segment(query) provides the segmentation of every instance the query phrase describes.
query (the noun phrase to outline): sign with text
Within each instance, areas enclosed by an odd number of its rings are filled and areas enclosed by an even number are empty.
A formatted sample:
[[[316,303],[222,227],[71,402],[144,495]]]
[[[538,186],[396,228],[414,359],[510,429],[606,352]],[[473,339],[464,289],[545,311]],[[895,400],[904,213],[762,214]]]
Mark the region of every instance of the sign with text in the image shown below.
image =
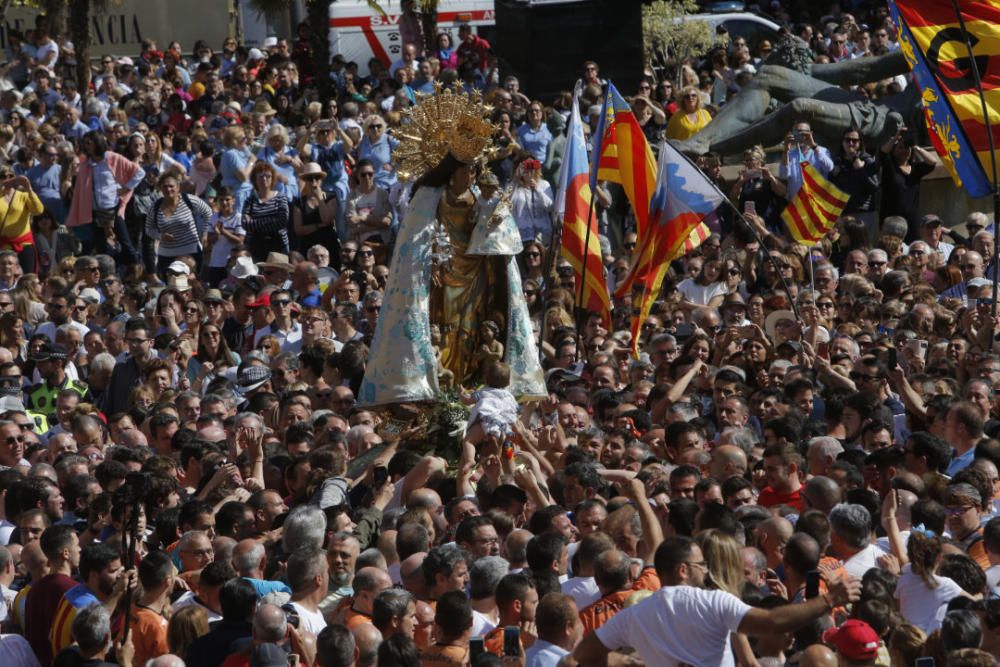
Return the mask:
[[[196,40],[203,39],[215,50],[219,50],[229,31],[229,2],[196,0],[172,0],[168,2],[150,2],[146,0],[125,0],[119,4],[112,4],[106,12],[94,13],[91,18],[91,55],[94,59],[105,54],[134,57],[139,54],[141,41],[151,37],[162,51],[173,40],[179,41],[183,52],[190,53]],[[23,33],[34,28],[36,18],[40,12],[32,8],[12,6],[7,13],[5,23],[0,26],[0,48],[6,49],[8,45],[7,33],[12,29]]]

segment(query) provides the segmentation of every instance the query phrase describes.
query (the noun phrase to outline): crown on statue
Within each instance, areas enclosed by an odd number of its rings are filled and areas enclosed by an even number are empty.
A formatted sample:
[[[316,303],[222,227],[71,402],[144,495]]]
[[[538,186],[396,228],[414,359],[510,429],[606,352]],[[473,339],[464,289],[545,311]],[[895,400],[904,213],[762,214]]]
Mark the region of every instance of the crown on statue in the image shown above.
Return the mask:
[[[416,179],[435,167],[449,154],[462,163],[471,164],[486,157],[492,145],[493,136],[498,127],[487,119],[493,108],[484,104],[479,93],[466,93],[457,88],[445,88],[437,82],[434,95],[423,98],[417,105],[404,112],[406,120],[399,133],[400,143],[395,152],[399,167],[398,175],[405,180]]]

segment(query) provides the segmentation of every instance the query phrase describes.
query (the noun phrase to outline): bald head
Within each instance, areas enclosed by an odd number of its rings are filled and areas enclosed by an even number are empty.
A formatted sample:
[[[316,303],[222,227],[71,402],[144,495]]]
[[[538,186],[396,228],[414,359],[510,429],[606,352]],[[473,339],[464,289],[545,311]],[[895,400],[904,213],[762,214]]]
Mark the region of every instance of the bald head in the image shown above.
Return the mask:
[[[400,579],[405,589],[419,598],[426,591],[426,583],[423,574],[422,566],[427,554],[426,552],[418,552],[404,559],[400,564]]]
[[[722,445],[715,448],[711,454],[710,475],[721,482],[731,477],[745,475],[748,465],[746,454],[742,449],[733,445]]]
[[[258,607],[253,619],[253,639],[260,643],[278,643],[285,638],[287,630],[287,623],[285,613],[280,607],[272,604],[263,604]]]
[[[505,541],[505,551],[507,560],[510,562],[512,567],[524,567],[527,565],[526,560],[526,551],[527,545],[533,537],[532,533],[523,529],[515,529],[510,533]]]
[[[838,663],[835,653],[823,644],[813,644],[802,652],[799,662],[799,667],[837,667]]]
[[[418,488],[411,492],[406,503],[407,509],[423,508],[433,511],[440,507],[442,503],[440,496],[433,489],[425,488]]]
[[[912,492],[904,489],[896,489],[897,502],[896,519],[900,530],[908,530],[911,526],[911,510],[913,506],[918,500],[918,496]],[[887,502],[889,498],[888,493],[886,498],[883,502]]]
[[[33,540],[23,547],[21,553],[21,563],[24,568],[31,576],[32,580],[36,581],[47,574],[48,568],[48,560],[41,548],[39,540]]]
[[[178,656],[171,654],[164,654],[148,662],[148,667],[185,667],[185,662]]]
[[[378,648],[382,641],[382,634],[375,626],[369,623],[364,623],[359,625],[352,630],[354,637],[358,655],[356,662],[356,667],[365,667],[377,664],[377,660]]]
[[[198,429],[196,433],[198,439],[208,442],[218,442],[226,440],[227,435],[224,429],[219,426],[210,424]]]
[[[246,539],[237,543],[233,551],[232,560],[234,568],[240,576],[259,578],[264,565],[265,549],[262,543],[254,539]]]
[[[828,477],[818,476],[810,479],[806,482],[802,493],[809,508],[819,510],[826,514],[837,504],[841,502],[842,490],[836,482]]]
[[[782,563],[782,553],[786,544],[792,535],[794,528],[788,520],[782,517],[771,517],[760,524],[757,530],[757,545],[766,556],[768,568],[775,569]]]
[[[148,441],[145,435],[138,429],[131,429],[120,432],[118,445],[131,449],[136,449],[148,447]]]

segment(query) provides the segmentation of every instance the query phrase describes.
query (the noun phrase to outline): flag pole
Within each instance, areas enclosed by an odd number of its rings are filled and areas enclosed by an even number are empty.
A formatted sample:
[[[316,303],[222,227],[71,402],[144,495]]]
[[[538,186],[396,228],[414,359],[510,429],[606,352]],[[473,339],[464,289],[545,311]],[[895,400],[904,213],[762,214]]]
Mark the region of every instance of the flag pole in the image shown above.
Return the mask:
[[[755,228],[744,216],[730,199],[727,196],[725,200],[736,214],[739,219],[745,224],[763,251],[768,262],[772,265],[784,291],[788,294],[791,309],[797,319],[801,319],[794,297],[787,282],[782,275],[781,270],[776,261],[766,249],[764,242]]]
[[[728,196],[724,193],[714,183],[712,184],[740,220],[747,226],[754,238],[758,243],[761,249],[765,249],[765,244],[753,225],[747,221],[737,206],[732,202]],[[789,298],[791,309],[797,319],[801,319],[793,296],[787,283],[782,275],[781,271],[775,260],[771,257],[770,253],[765,252],[765,256],[772,265],[784,290]],[[676,151],[695,169],[701,170],[682,150]]]
[[[964,18],[959,7],[957,0],[951,0],[952,6],[958,19],[964,43],[968,52],[970,65],[980,101],[986,133],[988,139],[993,183],[994,262],[1000,252],[1000,182],[998,182],[998,169],[989,111],[985,99],[980,73]],[[998,283],[1000,276],[1000,271],[995,268],[992,277],[992,317],[997,318]]]

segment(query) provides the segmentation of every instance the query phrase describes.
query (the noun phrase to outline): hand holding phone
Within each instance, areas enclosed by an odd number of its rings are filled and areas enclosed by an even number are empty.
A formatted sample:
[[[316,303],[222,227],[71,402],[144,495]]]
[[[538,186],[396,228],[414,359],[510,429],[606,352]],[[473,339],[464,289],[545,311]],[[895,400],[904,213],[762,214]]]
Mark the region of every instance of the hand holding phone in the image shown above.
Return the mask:
[[[386,466],[376,466],[373,471],[373,483],[375,488],[379,488],[383,486],[389,478],[388,470]]]
[[[520,657],[521,650],[520,643],[520,628],[517,626],[505,626],[504,631],[504,641],[503,648],[505,657]]]
[[[819,595],[820,578],[820,574],[818,570],[811,570],[806,573],[805,582],[805,599],[811,599]]]
[[[756,215],[756,206],[754,201],[745,201],[744,204],[744,214],[751,214]]]

